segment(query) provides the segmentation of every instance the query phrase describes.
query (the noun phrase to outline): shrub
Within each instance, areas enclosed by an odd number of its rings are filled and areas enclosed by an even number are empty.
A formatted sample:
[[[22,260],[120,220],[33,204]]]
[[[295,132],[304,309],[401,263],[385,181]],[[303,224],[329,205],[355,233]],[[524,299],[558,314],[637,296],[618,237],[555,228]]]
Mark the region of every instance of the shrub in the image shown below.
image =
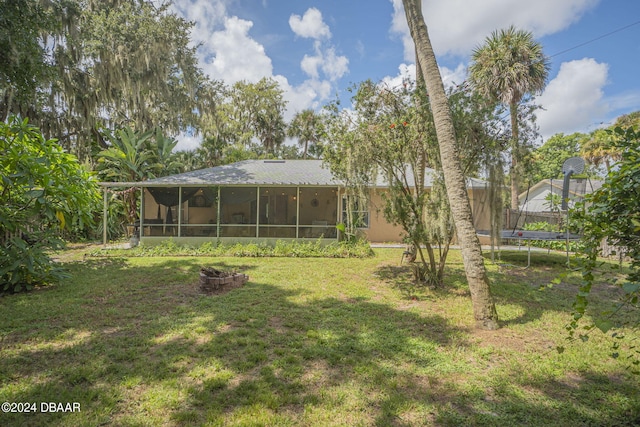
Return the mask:
[[[112,254],[118,256],[124,255],[129,256],[225,256],[248,257],[300,257],[361,258],[373,256],[373,252],[368,242],[364,240],[333,242],[326,244],[320,239],[311,242],[291,241],[283,241],[279,240],[272,246],[264,242],[257,243],[253,242],[245,243],[226,244],[219,242],[207,242],[196,248],[188,245],[177,245],[173,239],[168,239],[157,245],[151,246],[141,245],[132,249],[115,249],[105,250],[101,249],[90,252],[89,256],[108,256]]]
[[[63,278],[60,269],[53,265],[46,251],[62,244],[60,232],[64,230],[85,228],[93,222],[93,209],[99,204],[99,194],[96,183],[75,157],[67,153],[53,140],[46,140],[38,129],[28,124],[27,120],[20,120],[14,117],[7,123],[0,123],[0,193],[0,291],[5,292],[16,292],[30,289],[34,286],[54,282]]]
[[[51,261],[45,251],[50,247],[46,244],[41,242],[29,243],[22,239],[16,237],[9,240],[8,244],[0,249],[0,292],[18,292],[33,289],[34,286],[43,285],[61,280],[69,276],[64,271],[64,270]]]

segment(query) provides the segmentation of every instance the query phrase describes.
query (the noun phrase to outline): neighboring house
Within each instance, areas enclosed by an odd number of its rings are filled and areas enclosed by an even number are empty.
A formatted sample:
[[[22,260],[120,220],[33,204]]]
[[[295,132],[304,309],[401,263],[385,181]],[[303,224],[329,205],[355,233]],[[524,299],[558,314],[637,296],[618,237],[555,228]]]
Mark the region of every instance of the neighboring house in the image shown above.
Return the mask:
[[[532,186],[526,191],[519,195],[519,202],[520,210],[526,212],[550,212],[559,210],[562,198],[563,186],[563,179],[545,179]],[[586,178],[571,178],[569,186],[569,194],[570,206],[574,203],[582,200],[585,195],[593,192],[601,187],[603,182]],[[550,201],[552,198],[554,202],[553,210]]]
[[[177,243],[200,244],[213,239],[224,241],[258,241],[323,238],[330,241],[338,239],[337,224],[345,220],[347,191],[344,184],[334,178],[329,169],[323,166],[321,160],[248,160],[241,162],[133,183],[101,183],[105,187],[137,187],[142,189],[139,230],[142,243],[153,243],[172,237]],[[386,222],[381,211],[383,204],[382,194],[388,186],[381,178],[371,189],[369,206],[363,206],[355,212],[362,230],[370,241],[383,242],[400,242],[404,233],[401,228]],[[476,179],[468,179],[468,189],[477,229],[489,229],[489,207],[485,202],[487,182]],[[425,188],[431,188],[430,174],[426,173]]]

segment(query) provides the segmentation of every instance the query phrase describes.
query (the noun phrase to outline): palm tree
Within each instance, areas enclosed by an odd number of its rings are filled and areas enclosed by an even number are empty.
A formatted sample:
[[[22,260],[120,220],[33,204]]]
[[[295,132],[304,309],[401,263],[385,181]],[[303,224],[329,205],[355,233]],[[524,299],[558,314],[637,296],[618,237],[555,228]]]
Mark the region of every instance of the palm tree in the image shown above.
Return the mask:
[[[534,40],[530,32],[519,30],[512,26],[506,29],[495,31],[485,40],[485,44],[475,49],[472,55],[472,62],[469,68],[470,81],[475,90],[489,99],[508,106],[510,112],[511,128],[511,155],[512,159],[510,175],[511,181],[511,209],[518,209],[519,181],[518,165],[521,158],[519,140],[518,117],[518,107],[525,96],[541,92],[545,88],[550,66],[548,60],[545,56],[541,45]]]
[[[432,108],[445,184],[461,250],[466,276],[470,289],[476,325],[479,329],[498,329],[498,318],[491,292],[482,254],[480,243],[473,224],[471,208],[458,152],[452,116],[436,60],[428,34],[428,30],[421,12],[421,0],[403,0],[404,7],[410,31],[416,47],[417,60],[416,65],[421,68]]]
[[[614,127],[620,127],[626,129],[632,126],[636,131],[640,129],[640,111],[636,111],[631,113],[625,114],[617,118],[613,126]]]
[[[320,117],[311,109],[307,109],[297,113],[296,113],[286,133],[289,137],[298,138],[298,142],[303,148],[303,158],[306,159],[309,148],[309,144],[315,145],[319,142],[322,134]]]
[[[263,147],[267,153],[274,153],[281,145],[284,141],[286,134],[286,124],[282,116],[282,113],[279,109],[271,108],[258,114],[255,120],[255,132],[257,137],[261,142]]]
[[[604,129],[599,129],[592,132],[587,140],[582,143],[581,150],[581,155],[591,164],[598,168],[604,164],[607,174],[611,170],[612,162],[621,159],[621,151],[615,146],[616,135],[611,133]]]
[[[114,135],[108,136],[111,146],[98,154],[98,172],[101,180],[113,182],[138,182],[154,176],[153,172],[155,167],[154,160],[154,154],[146,145],[153,132],[137,133],[128,127],[116,131]],[[134,223],[137,218],[137,209],[138,191],[133,187],[121,192],[127,211],[127,219],[129,224]]]
[[[195,170],[202,168],[202,160],[199,155],[197,151],[178,151],[174,154],[176,162],[180,165],[179,173],[187,172]]]

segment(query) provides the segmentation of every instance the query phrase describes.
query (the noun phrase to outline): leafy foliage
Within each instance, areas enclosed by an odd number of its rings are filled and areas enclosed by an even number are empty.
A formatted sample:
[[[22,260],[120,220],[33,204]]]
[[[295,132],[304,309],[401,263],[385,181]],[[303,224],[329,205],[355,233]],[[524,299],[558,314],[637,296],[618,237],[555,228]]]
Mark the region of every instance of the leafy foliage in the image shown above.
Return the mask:
[[[0,252],[0,291],[15,292],[31,288],[35,285],[50,283],[62,278],[61,271],[53,266],[45,250],[57,247],[61,244],[58,231],[74,226],[84,228],[92,224],[94,211],[99,204],[99,194],[94,180],[73,155],[68,154],[53,140],[46,140],[37,128],[30,125],[26,119],[11,118],[9,122],[0,124],[0,151],[4,154],[0,159],[0,170],[2,178],[0,185],[0,239],[3,243]]]
[[[347,200],[353,207],[368,197],[366,189],[374,187],[379,175],[389,183],[387,191],[382,193],[384,204],[380,209],[388,221],[403,228],[406,240],[416,251],[416,268],[413,273],[417,282],[442,285],[447,254],[455,231],[443,179],[437,140],[428,97],[412,82],[405,82],[404,86],[393,88],[367,81],[355,88],[353,98],[354,114],[346,114],[333,107],[325,127],[329,142],[324,149],[324,156],[335,175],[345,182],[352,193]],[[473,94],[459,86],[448,95],[461,141],[460,152],[467,172],[474,173],[486,167],[489,162],[497,160],[501,145],[494,137],[490,125],[494,120],[493,109],[484,108],[488,103],[473,103]],[[353,218],[347,218],[347,231],[353,234]],[[429,188],[425,187],[426,182],[430,183]]]
[[[274,153],[284,140],[286,133],[286,125],[283,118],[286,102],[283,98],[283,92],[276,81],[270,78],[264,78],[255,83],[240,81],[236,83],[231,87],[222,87],[215,110],[204,113],[207,120],[203,131],[207,137],[211,136],[215,141],[222,141],[225,145],[248,146],[255,140],[259,141],[261,146],[269,153]]]
[[[610,172],[613,162],[620,160],[620,152],[615,142],[618,138],[615,132],[611,131],[616,128],[614,126],[608,129],[600,129],[593,131],[583,143],[581,149],[582,156],[597,169],[604,165],[605,173]]]
[[[566,135],[560,133],[549,138],[545,143],[530,154],[530,168],[531,182],[534,184],[545,179],[554,179],[563,177],[562,167],[564,162],[571,157],[579,156],[581,148],[588,139],[588,135],[577,133]]]
[[[189,32],[192,25],[169,10],[169,2],[158,6],[154,2],[131,0],[94,1],[90,0],[28,0],[21,2],[0,2],[0,16],[9,18],[11,24],[9,37],[0,37],[0,43],[9,44],[5,52],[8,62],[0,61],[0,93],[4,98],[2,120],[10,113],[21,114],[40,126],[45,134],[57,136],[61,145],[84,160],[91,156],[92,141],[101,142],[98,130],[104,127],[113,129],[129,125],[146,129],[158,126],[174,132],[198,125],[199,119],[195,112],[206,107],[212,84],[197,66],[196,48],[190,45]],[[18,17],[12,19],[12,7],[21,3]],[[13,30],[19,37],[12,37]],[[22,10],[26,19],[22,20]]]
[[[367,200],[368,192],[364,189],[374,186],[380,173],[390,185],[384,195],[385,203],[382,211],[387,220],[402,227],[406,234],[406,239],[416,249],[420,268],[415,271],[415,279],[420,282],[426,282],[436,285],[442,283],[443,263],[433,250],[433,245],[439,241],[445,245],[442,260],[446,259],[446,255],[453,233],[447,202],[432,213],[441,219],[428,228],[426,218],[426,204],[430,194],[443,194],[425,191],[425,170],[427,166],[437,167],[439,163],[432,120],[421,120],[423,116],[430,117],[427,100],[421,99],[406,85],[402,88],[387,88],[366,80],[357,87],[353,99],[355,115],[333,115],[334,123],[328,127],[333,145],[325,149],[325,155],[334,173],[354,185],[351,191],[356,191],[348,199],[352,206]],[[352,129],[348,138],[343,138],[348,134],[335,132],[339,128]],[[353,221],[350,217],[347,225],[353,227]]]
[[[640,291],[640,167],[640,133],[632,128],[624,130],[618,127],[612,131],[615,135],[614,144],[621,154],[621,160],[610,171],[601,189],[586,197],[576,216],[584,228],[584,240],[585,248],[581,267],[583,283],[574,303],[574,319],[568,327],[571,337],[578,336],[584,339],[587,335],[578,332],[579,322],[587,313],[590,293],[601,265],[598,261],[599,249],[603,240],[619,248],[630,261],[630,269],[617,284],[622,289],[624,296],[618,305],[611,310],[595,314],[593,322],[584,327],[587,331],[597,328],[613,338],[613,357],[619,357],[622,338],[615,328],[625,322],[619,314],[625,310],[638,310]],[[636,372],[640,373],[640,350],[629,342],[628,356]],[[631,326],[637,328],[638,322],[637,317]]]
[[[546,248],[551,250],[566,251],[567,247],[566,241],[554,240],[531,240],[527,243],[534,247]],[[544,221],[526,223],[523,227],[524,230],[535,231],[562,232],[560,224],[554,224]],[[581,253],[584,249],[584,244],[579,241],[569,241],[569,251],[574,253],[579,252]]]
[[[43,7],[42,2],[34,1],[2,1],[0,5],[0,100],[0,120],[4,120],[7,116],[11,105],[26,105],[36,97],[39,82],[46,81],[51,78],[52,67],[47,62],[47,53],[41,41],[41,31],[55,32],[56,27],[53,8]],[[21,112],[26,112],[24,107]]]
[[[246,243],[226,244],[218,242],[207,242],[198,247],[194,247],[187,245],[178,245],[171,238],[157,245],[149,246],[141,245],[131,250],[98,250],[91,252],[91,256],[118,256],[122,255],[131,256],[210,256],[219,257],[223,256],[244,257],[290,257],[313,258],[317,257],[334,258],[364,258],[373,256],[373,252],[367,241],[360,239],[348,241],[325,243],[320,239],[312,242],[292,241],[287,242],[279,240],[273,246],[266,243]]]
[[[174,139],[166,137],[159,128],[144,132],[138,131],[125,127],[114,132],[104,131],[104,138],[108,143],[109,147],[98,153],[97,171],[101,179],[108,182],[138,182],[148,179],[180,172],[182,168],[181,158],[173,150],[178,142]],[[126,210],[125,214],[126,224],[133,224],[138,217],[138,209],[139,190],[135,188],[127,188],[116,193],[121,196]]]

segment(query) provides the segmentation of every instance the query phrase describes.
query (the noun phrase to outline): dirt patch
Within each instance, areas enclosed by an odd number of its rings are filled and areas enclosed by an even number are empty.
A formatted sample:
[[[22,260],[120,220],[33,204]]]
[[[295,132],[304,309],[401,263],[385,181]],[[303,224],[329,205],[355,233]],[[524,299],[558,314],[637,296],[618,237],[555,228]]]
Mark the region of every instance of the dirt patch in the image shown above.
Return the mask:
[[[524,336],[506,328],[502,328],[496,331],[472,330],[473,338],[479,346],[486,347],[491,347],[519,352],[525,351],[530,352],[536,352],[555,351],[555,345],[553,341],[547,338],[544,332],[540,331],[536,333],[530,330]]]

